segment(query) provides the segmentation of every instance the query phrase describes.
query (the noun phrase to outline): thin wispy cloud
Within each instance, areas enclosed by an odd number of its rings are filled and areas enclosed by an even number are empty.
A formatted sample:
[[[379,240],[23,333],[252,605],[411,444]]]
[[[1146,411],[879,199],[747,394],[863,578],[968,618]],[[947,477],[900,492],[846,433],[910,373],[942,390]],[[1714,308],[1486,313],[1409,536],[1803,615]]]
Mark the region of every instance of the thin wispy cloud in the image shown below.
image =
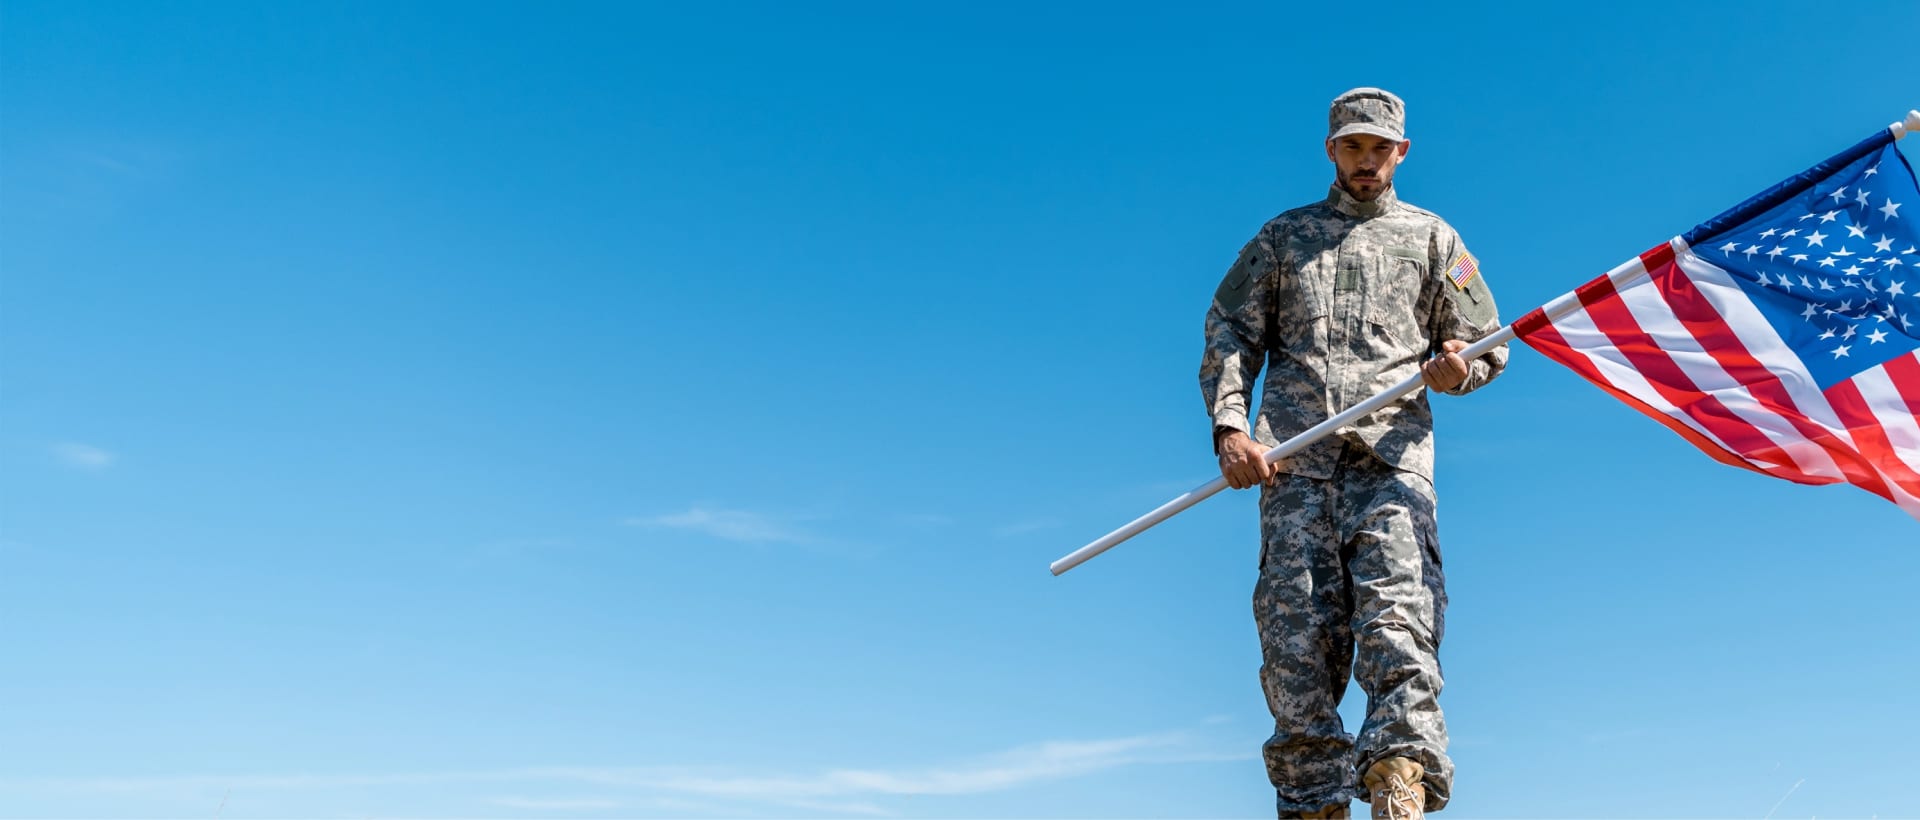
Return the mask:
[[[1641,741],[1655,733],[1649,727],[1623,727],[1590,733],[1583,738],[1587,743],[1598,744]]]
[[[951,526],[955,522],[951,516],[932,513],[904,513],[896,516],[896,520],[900,523],[909,526],[927,528]]]
[[[574,542],[566,538],[532,537],[495,540],[481,543],[474,548],[478,554],[499,558],[509,558],[550,553],[570,549],[576,546]]]
[[[1035,518],[1010,523],[992,529],[991,533],[997,537],[1010,537],[1058,527],[1063,523],[1058,519],[1052,518]]]
[[[812,544],[820,542],[817,537],[790,524],[761,513],[743,510],[695,506],[683,512],[647,517],[628,518],[623,523],[631,526],[674,529],[700,533],[725,540],[747,543],[773,544],[777,543],[800,544]]]
[[[117,460],[117,456],[112,452],[96,446],[74,442],[58,442],[49,446],[54,457],[62,464],[77,469],[95,471],[108,468]]]
[[[849,816],[889,816],[895,813],[887,804],[897,798],[957,796],[998,792],[1130,766],[1247,760],[1249,753],[1222,753],[1186,731],[1101,739],[1046,741],[940,765],[890,768],[841,768],[810,772],[748,772],[680,767],[556,766],[496,770],[379,774],[262,774],[227,776],[0,778],[0,797],[11,792],[143,792],[169,795],[236,793],[276,792],[469,784],[475,788],[518,784],[520,789],[562,790],[568,785],[593,787],[594,796],[538,797],[515,795],[481,798],[485,803],[506,808],[554,812],[647,809],[692,813],[730,813],[744,809],[799,810]]]
[[[598,798],[552,799],[513,797],[498,797],[487,802],[510,808],[540,811],[594,811],[623,807],[619,801]]]
[[[139,173],[138,169],[130,163],[121,159],[104,154],[86,151],[76,151],[72,154],[74,158],[86,164],[99,168],[123,174],[135,174]]]
[[[76,143],[54,148],[53,156],[65,161],[60,164],[70,167],[78,166],[81,172],[108,179],[115,177],[128,178],[138,181],[165,178],[180,166],[185,158],[181,153],[164,144],[148,142],[113,140],[106,143],[95,141]]]
[[[822,802],[810,801],[791,801],[785,805],[795,808],[821,812],[839,816],[857,816],[886,817],[895,816],[894,812],[869,803]]]
[[[1088,741],[1052,741],[1014,749],[974,761],[916,770],[846,769],[807,775],[714,777],[683,776],[646,781],[649,787],[714,796],[789,801],[808,798],[871,796],[945,796],[1001,791],[1041,781],[1063,779],[1133,764],[1193,760],[1192,751],[1178,749],[1186,743],[1185,735],[1167,734]]]

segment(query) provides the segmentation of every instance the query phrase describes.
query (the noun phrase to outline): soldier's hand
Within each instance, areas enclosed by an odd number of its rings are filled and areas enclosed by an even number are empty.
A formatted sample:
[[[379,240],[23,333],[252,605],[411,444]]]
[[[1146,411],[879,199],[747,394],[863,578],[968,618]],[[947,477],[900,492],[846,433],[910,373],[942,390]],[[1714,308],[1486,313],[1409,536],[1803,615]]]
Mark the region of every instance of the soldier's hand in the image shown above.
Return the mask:
[[[1468,363],[1458,354],[1469,346],[1466,342],[1458,340],[1449,340],[1442,343],[1443,353],[1425,362],[1421,369],[1423,381],[1429,388],[1443,392],[1454,389],[1467,379],[1469,372]]]
[[[1222,475],[1233,489],[1244,489],[1270,479],[1278,472],[1264,460],[1265,449],[1244,433],[1236,431],[1223,435],[1219,443],[1219,463]]]

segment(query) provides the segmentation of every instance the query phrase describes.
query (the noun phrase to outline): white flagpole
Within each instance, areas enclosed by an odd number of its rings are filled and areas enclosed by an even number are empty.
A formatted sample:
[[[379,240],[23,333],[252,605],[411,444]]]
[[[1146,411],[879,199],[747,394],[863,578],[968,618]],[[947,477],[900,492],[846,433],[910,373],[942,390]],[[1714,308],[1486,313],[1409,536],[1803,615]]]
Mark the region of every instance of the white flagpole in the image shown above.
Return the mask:
[[[1225,477],[1217,477],[1163,504],[1150,512],[1059,559],[1050,565],[1051,574],[1058,576],[1114,546],[1189,508],[1227,487]],[[1407,379],[1279,444],[1263,456],[1268,464],[1292,454],[1332,432],[1399,399],[1423,385],[1421,375],[1417,373]],[[1461,351],[1462,358],[1470,362],[1501,344],[1513,340],[1516,335],[1511,323]],[[1607,276],[1619,286],[1646,272],[1639,257],[1634,257],[1608,272]],[[1565,294],[1542,308],[1549,320],[1558,319],[1579,306],[1578,291]]]
[[[1910,110],[1903,120],[1892,124],[1888,127],[1896,140],[1902,139],[1909,134],[1920,130],[1920,110]]]

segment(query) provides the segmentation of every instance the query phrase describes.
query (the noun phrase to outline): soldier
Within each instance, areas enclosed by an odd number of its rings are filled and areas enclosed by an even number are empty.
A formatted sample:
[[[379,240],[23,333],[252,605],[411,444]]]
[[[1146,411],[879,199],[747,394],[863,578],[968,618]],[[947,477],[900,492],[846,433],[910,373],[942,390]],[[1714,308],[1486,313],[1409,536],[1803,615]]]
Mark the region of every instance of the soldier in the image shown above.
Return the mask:
[[[1267,223],[1245,247],[1219,287],[1205,321],[1206,347],[1199,375],[1222,474],[1236,490],[1261,484],[1261,557],[1253,603],[1263,655],[1261,679],[1276,728],[1262,748],[1281,817],[1345,817],[1355,796],[1371,802],[1374,818],[1420,818],[1449,800],[1452,769],[1438,696],[1443,685],[1437,657],[1446,599],[1436,528],[1431,411],[1423,388],[1270,466],[1263,461],[1266,449],[1418,372],[1427,388],[1461,396],[1492,381],[1506,366],[1505,345],[1468,362],[1458,352],[1500,326],[1492,296],[1457,233],[1438,216],[1397,199],[1393,174],[1408,152],[1402,99],[1378,88],[1357,88],[1333,100],[1325,148],[1337,174],[1325,200],[1287,211]],[[1366,718],[1357,738],[1346,732],[1337,708],[1352,675],[1368,695]],[[1267,372],[1257,423],[1249,424],[1249,394],[1264,365]]]

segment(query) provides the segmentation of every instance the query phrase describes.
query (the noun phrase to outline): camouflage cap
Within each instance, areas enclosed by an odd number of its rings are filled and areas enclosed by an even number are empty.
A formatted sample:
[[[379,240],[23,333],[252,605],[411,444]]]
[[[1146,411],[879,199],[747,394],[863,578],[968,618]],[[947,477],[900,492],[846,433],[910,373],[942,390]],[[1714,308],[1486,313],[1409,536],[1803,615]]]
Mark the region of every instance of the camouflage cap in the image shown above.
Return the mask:
[[[1329,115],[1329,139],[1335,139],[1352,133],[1365,133],[1380,136],[1397,142],[1404,141],[1405,113],[1404,102],[1394,94],[1378,88],[1362,87],[1344,92],[1333,101]]]

